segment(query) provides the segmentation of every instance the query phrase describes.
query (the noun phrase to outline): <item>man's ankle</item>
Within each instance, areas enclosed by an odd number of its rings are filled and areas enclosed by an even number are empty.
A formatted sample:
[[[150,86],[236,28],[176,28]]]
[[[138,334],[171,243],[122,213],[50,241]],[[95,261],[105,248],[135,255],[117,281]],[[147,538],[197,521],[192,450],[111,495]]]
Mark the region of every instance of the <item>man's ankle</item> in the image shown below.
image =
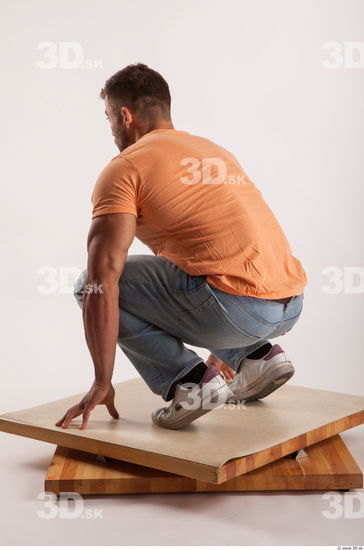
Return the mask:
[[[173,398],[173,397],[177,384],[192,383],[198,384],[202,379],[205,373],[208,368],[203,361],[195,366],[185,375],[180,379],[173,384],[170,389],[168,394],[167,401]]]

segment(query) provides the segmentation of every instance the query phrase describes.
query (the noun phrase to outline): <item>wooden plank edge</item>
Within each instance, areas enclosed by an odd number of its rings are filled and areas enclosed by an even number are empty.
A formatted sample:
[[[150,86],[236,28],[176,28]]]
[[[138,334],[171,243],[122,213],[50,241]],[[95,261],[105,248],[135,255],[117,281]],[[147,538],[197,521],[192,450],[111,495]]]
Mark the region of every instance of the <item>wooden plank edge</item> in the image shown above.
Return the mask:
[[[287,478],[281,476],[277,476],[269,487],[263,487],[259,488],[247,486],[243,487],[236,486],[226,487],[213,483],[195,481],[191,487],[180,487],[174,478],[168,480],[168,489],[148,491],[144,489],[140,489],[136,483],[135,486],[123,480],[119,480],[118,484],[116,480],[112,480],[112,488],[105,490],[100,488],[100,482],[96,480],[83,480],[79,482],[70,481],[67,488],[67,480],[45,480],[44,487],[45,492],[52,492],[56,494],[63,492],[77,492],[83,495],[103,494],[107,495],[118,494],[142,494],[175,493],[213,492],[218,493],[274,491],[284,491],[288,492],[297,491],[321,491],[355,489],[360,489],[363,487],[362,476],[346,474],[337,479],[333,476],[324,475],[318,479],[317,476],[312,475],[290,480],[291,487],[287,487]],[[104,482],[108,480],[101,480]]]
[[[217,467],[187,460],[142,450],[107,442],[102,443],[103,447],[97,448],[97,441],[84,437],[80,438],[75,435],[66,432],[62,433],[62,443],[59,443],[58,433],[50,429],[36,426],[30,426],[8,419],[0,418],[0,431],[66,447],[95,454],[103,455],[120,460],[153,468],[158,470],[165,471],[190,478],[216,483],[217,475]],[[16,424],[16,431],[13,429]]]
[[[362,410],[317,428],[276,445],[265,451],[260,451],[245,456],[245,462],[241,457],[237,457],[226,462],[219,467],[217,474],[217,483],[219,484],[255,469],[275,461],[293,452],[333,436],[364,423],[364,410]]]
[[[272,448],[229,460],[219,467],[215,467],[195,462],[141,450],[106,442],[102,442],[103,448],[95,448],[96,441],[85,437],[79,438],[75,434],[63,433],[63,441],[60,445],[95,454],[102,454],[120,460],[154,468],[201,481],[205,481],[217,484],[233,479],[243,474],[275,461],[293,452],[317,442],[321,441],[348,429],[364,423],[364,410],[362,410],[327,424],[278,444]],[[59,445],[57,434],[59,432],[36,426],[28,426],[12,420],[0,418],[0,430],[5,432]],[[14,424],[18,427],[16,433],[12,428]],[[126,454],[121,456],[121,449]]]
[[[179,475],[166,473],[159,470],[152,470],[156,473],[150,479],[103,477],[99,479],[94,477],[70,478],[61,478],[59,474],[53,475],[57,466],[63,471],[68,455],[72,450],[61,446],[57,447],[47,471],[44,484],[45,490],[57,494],[61,492],[75,491],[85,495],[100,494],[143,494],[158,493],[219,492],[288,491],[309,490],[307,491],[337,490],[363,488],[363,474],[342,438],[338,433],[329,438],[320,441],[305,448],[307,455],[299,460],[303,463],[308,460],[324,459],[326,454],[329,461],[334,460],[331,453],[333,446],[345,464],[345,469],[330,473],[310,472],[292,473],[286,474],[272,470],[268,481],[264,474],[261,487],[257,487],[255,474],[261,469],[270,468],[269,464],[218,485],[212,483],[189,479]],[[288,455],[279,460],[296,461]],[[158,479],[160,484],[158,488]]]

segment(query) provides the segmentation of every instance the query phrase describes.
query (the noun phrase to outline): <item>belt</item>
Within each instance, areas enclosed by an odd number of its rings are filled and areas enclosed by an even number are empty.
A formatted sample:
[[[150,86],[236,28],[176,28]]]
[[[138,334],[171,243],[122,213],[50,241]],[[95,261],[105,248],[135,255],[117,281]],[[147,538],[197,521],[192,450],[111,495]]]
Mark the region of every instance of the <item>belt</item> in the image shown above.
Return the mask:
[[[293,296],[291,297],[283,298],[279,299],[275,299],[271,300],[273,301],[285,304],[290,302],[291,301],[292,301],[295,296]]]

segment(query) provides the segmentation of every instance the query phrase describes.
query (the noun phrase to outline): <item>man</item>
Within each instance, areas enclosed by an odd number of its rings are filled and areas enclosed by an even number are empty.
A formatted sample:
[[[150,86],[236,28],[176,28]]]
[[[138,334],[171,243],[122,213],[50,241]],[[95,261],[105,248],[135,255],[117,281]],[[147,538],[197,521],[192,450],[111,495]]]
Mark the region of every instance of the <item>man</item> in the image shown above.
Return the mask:
[[[273,345],[266,339],[284,334],[296,323],[303,307],[303,292],[307,279],[301,263],[293,255],[281,227],[259,191],[232,154],[209,140],[174,128],[170,114],[171,99],[168,84],[159,73],[140,63],[128,66],[109,78],[101,92],[114,140],[120,152],[100,174],[92,194],[92,222],[87,241],[88,255],[87,268],[75,284],[75,295],[82,310],[86,340],[94,363],[95,381],[81,402],[69,409],[56,425],[67,428],[74,417],[82,415],[81,429],[86,428],[91,411],[99,404],[105,404],[112,417],[119,418],[114,402],[114,389],[111,383],[117,343],[153,392],[172,403],[153,412],[152,421],[161,427],[179,429],[227,400],[252,400],[264,397],[286,382],[294,373],[293,365],[279,345]],[[135,235],[146,244],[155,255],[127,255]],[[210,349],[211,353],[207,363],[183,343]],[[222,372],[236,374],[232,380]]]

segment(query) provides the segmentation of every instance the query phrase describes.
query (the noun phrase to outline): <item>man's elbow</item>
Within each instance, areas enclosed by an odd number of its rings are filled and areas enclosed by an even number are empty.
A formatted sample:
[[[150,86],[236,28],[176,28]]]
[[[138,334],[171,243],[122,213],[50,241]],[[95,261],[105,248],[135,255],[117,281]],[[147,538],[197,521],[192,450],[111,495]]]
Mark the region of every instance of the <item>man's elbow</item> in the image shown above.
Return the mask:
[[[113,285],[118,282],[122,274],[127,254],[127,250],[125,253],[121,253],[116,260],[112,258],[107,258],[97,261],[88,262],[88,270],[87,283],[100,285],[101,284],[108,286]]]

